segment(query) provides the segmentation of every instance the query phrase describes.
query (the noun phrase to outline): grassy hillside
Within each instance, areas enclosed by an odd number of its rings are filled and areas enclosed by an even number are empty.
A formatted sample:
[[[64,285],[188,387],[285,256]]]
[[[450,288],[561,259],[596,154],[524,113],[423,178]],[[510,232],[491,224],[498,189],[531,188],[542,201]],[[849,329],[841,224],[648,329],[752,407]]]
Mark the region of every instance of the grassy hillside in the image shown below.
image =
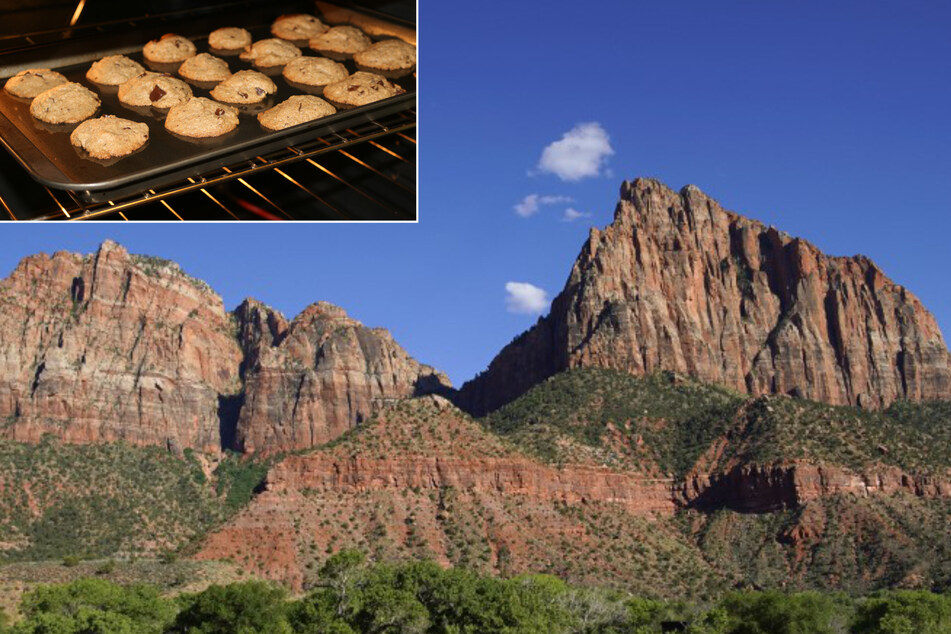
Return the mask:
[[[547,462],[574,462],[595,459],[611,466],[661,472],[676,477],[684,474],[717,437],[725,433],[743,402],[742,396],[728,390],[684,379],[672,373],[663,372],[644,377],[636,377],[617,371],[589,368],[572,370],[555,376],[535,387],[518,399],[482,419],[489,429],[506,437]]]
[[[719,462],[767,463],[800,459],[858,470],[873,464],[893,465],[912,473],[945,474],[951,466],[951,402],[897,403],[883,411],[868,411],[853,407],[839,407],[782,396],[749,399],[720,387],[707,385],[666,372],[640,377],[604,369],[576,369],[552,377],[513,402],[482,419],[486,426],[548,462],[564,462],[592,456],[612,466],[648,469],[652,466],[678,477],[691,470],[718,439],[723,447]]]
[[[194,453],[179,458],[157,447],[130,447],[122,444],[100,445],[68,445],[48,438],[36,446],[0,441],[0,561],[31,561],[70,558],[146,555],[178,550],[227,517],[249,501],[252,489],[264,474],[254,464],[227,458],[209,479]]]

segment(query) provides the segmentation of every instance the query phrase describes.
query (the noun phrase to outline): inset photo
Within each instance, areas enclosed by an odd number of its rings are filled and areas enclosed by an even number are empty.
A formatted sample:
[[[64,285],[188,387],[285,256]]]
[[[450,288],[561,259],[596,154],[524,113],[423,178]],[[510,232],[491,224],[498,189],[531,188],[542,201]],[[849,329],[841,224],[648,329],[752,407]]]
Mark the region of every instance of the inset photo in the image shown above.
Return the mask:
[[[62,2],[43,0],[28,7],[0,8],[0,214],[4,220],[289,221],[382,221],[413,222],[417,221],[416,62],[416,5],[412,0],[380,3],[200,0],[196,2]]]

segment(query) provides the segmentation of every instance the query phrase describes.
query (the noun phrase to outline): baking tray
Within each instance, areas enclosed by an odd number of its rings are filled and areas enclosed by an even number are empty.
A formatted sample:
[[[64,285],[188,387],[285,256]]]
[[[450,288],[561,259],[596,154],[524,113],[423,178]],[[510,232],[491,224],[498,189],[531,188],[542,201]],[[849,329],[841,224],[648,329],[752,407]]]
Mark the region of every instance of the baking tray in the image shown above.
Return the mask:
[[[306,94],[302,88],[290,86],[277,69],[258,69],[271,77],[279,90],[260,104],[248,106],[233,105],[239,109],[238,129],[219,138],[187,140],[170,134],[163,126],[166,112],[151,108],[132,108],[118,102],[117,87],[103,87],[88,81],[84,76],[92,62],[110,54],[125,54],[149,69],[167,72],[167,68],[151,65],[142,58],[141,49],[147,41],[172,31],[193,40],[199,52],[210,52],[227,60],[232,71],[254,68],[251,63],[240,60],[237,54],[225,57],[208,49],[207,33],[221,26],[242,26],[252,33],[254,41],[270,37],[270,23],[284,12],[314,12],[313,5],[304,8],[273,5],[251,11],[203,16],[179,23],[167,22],[139,31],[125,32],[83,42],[0,57],[0,82],[27,67],[51,68],[97,93],[103,104],[95,116],[111,114],[149,125],[149,140],[144,148],[129,156],[104,162],[85,157],[69,141],[69,135],[78,124],[52,125],[34,119],[29,112],[30,100],[15,97],[0,88],[0,141],[35,179],[46,186],[79,192],[90,200],[106,200],[118,193],[128,193],[172,183],[297,143],[343,130],[354,125],[402,111],[416,110],[416,73],[391,81],[406,89],[406,93],[277,132],[269,131],[259,125],[255,115],[295,94]],[[372,35],[375,24],[377,34],[406,31],[404,26],[394,24],[392,30],[376,16],[360,15],[345,9],[334,15],[333,5],[321,1],[318,16],[338,24],[342,18],[360,25]],[[209,97],[210,87],[189,82],[195,96]],[[316,52],[303,48],[304,55],[319,56]],[[346,62],[349,71],[356,70],[351,60]]]

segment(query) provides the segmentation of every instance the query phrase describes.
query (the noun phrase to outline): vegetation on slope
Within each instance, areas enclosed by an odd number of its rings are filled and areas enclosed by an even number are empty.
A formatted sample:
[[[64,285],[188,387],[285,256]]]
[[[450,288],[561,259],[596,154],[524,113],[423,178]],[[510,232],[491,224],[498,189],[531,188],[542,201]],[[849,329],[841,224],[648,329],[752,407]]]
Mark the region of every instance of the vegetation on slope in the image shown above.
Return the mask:
[[[689,380],[669,372],[660,372],[644,377],[635,377],[624,372],[585,367],[561,373],[536,386],[516,400],[484,418],[484,423],[493,431],[507,437],[548,462],[569,462],[586,461],[585,449],[597,450],[592,457],[612,466],[648,471],[656,470],[677,477],[686,473],[715,439],[725,433],[744,399],[730,390]]]
[[[0,441],[0,560],[20,561],[141,555],[177,550],[232,514],[250,499],[250,490],[261,477],[259,466],[232,458],[224,461],[213,483],[208,480],[197,457],[189,451],[182,458],[156,447],[131,447],[123,444],[71,445],[47,437],[37,445]]]

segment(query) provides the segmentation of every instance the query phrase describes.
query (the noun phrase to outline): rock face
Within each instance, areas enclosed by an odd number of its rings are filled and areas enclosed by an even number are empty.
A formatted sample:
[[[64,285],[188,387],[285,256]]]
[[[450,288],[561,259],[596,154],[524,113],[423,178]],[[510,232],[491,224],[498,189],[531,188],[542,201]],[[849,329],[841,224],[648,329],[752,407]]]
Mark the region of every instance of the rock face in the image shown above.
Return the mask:
[[[237,446],[248,452],[272,453],[300,449],[327,442],[364,421],[382,405],[400,398],[450,390],[449,379],[431,367],[418,363],[403,350],[386,330],[369,328],[350,318],[338,307],[321,302],[307,308],[287,326],[280,318],[264,315],[259,309],[238,311],[254,317],[250,321],[242,319],[240,328],[244,344],[249,353],[245,372],[246,386],[244,402],[237,425]]]
[[[115,242],[106,241],[94,256],[60,253],[27,257],[0,286],[0,436],[33,443],[49,432],[69,442],[86,443],[124,441],[138,445],[159,445],[177,451],[188,448],[215,453],[223,448],[270,452],[298,449],[329,441],[366,418],[380,405],[393,399],[449,389],[447,377],[413,360],[384,329],[369,329],[326,302],[310,306],[290,324],[280,313],[252,299],[246,300],[231,315],[225,311],[221,299],[205,283],[185,275],[174,262],[130,254]]]
[[[186,275],[175,264],[163,260],[133,256],[116,243],[106,241],[94,256],[65,253],[27,257],[0,287],[0,433],[7,438],[33,442],[48,432],[71,442],[100,442],[121,440],[138,445],[156,444],[175,449],[220,450],[219,398],[239,390],[238,366],[242,357],[220,298],[201,282]]]
[[[844,494],[863,498],[875,495],[893,495],[901,493],[926,498],[951,498],[951,481],[934,476],[906,474],[896,467],[879,465],[863,473],[856,473],[840,467],[799,462],[779,465],[739,465],[724,473],[712,474],[696,474],[686,479],[679,500],[682,505],[703,510],[712,510],[724,507],[743,512],[765,513],[785,508],[798,508],[811,501]]]
[[[484,373],[462,387],[458,402],[471,413],[483,414],[507,403],[548,376],[572,367],[595,366],[642,374],[663,368],[753,394],[786,393],[828,403],[881,407],[899,399],[921,400],[951,397],[951,359],[934,318],[908,290],[890,281],[868,257],[829,257],[809,243],[730,212],[691,185],[677,193],[655,180],[642,179],[624,183],[613,223],[601,232],[593,228],[564,289],[552,303],[551,313],[501,351]]]

